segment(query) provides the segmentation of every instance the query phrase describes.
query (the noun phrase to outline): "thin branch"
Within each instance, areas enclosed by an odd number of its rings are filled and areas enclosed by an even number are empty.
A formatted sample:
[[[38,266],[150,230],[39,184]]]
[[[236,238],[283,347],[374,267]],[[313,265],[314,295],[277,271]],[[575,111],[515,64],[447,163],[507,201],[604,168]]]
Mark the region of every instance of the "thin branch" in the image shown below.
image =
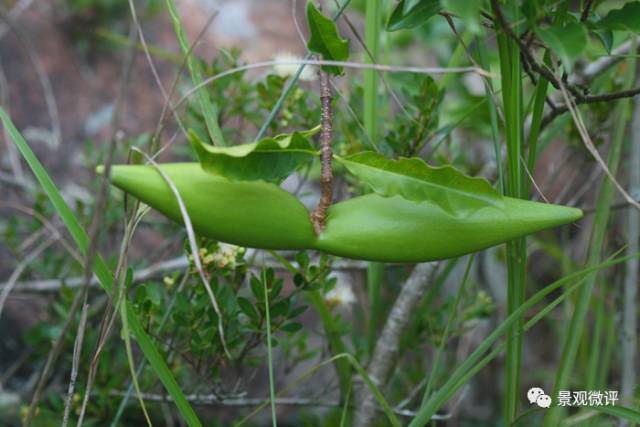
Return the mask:
[[[321,153],[321,194],[319,203],[310,216],[316,235],[320,235],[325,226],[326,216],[327,211],[332,202],[333,196],[333,174],[331,165],[332,157],[332,112],[331,107],[332,97],[330,83],[330,79],[328,73],[320,71],[321,101],[321,131],[320,135]]]
[[[134,214],[131,219],[127,222],[114,275],[114,281],[112,289],[112,293],[108,296],[108,303],[98,329],[98,338],[96,346],[89,365],[88,379],[86,383],[84,396],[76,425],[80,427],[82,424],[97,372],[98,364],[101,353],[109,337],[116,318],[119,312],[120,305],[126,295],[126,290],[121,290],[123,280],[122,273],[127,267],[127,261],[129,246],[137,226],[144,215],[144,211],[139,213]]]
[[[591,8],[593,5],[594,1],[592,0],[586,0],[584,6],[583,10],[580,17],[580,21],[583,22],[587,20],[590,14]]]
[[[2,289],[0,296],[0,317],[1,317],[5,303],[10,293],[14,288],[20,276],[24,271],[40,254],[54,243],[59,238],[54,235],[44,241],[32,251],[17,265],[6,284]]]
[[[72,245],[68,242],[62,234],[50,220],[35,210],[21,205],[9,202],[8,203],[0,201],[0,208],[7,208],[16,210],[32,217],[36,220],[41,223],[43,227],[47,229],[51,234],[57,238],[57,239],[67,251],[77,262],[82,263],[82,258]],[[0,290],[7,285],[7,283],[0,285]]]
[[[573,104],[577,106],[578,105],[612,101],[625,98],[633,97],[640,94],[640,87],[633,89],[599,95],[589,95],[573,100]],[[571,110],[566,103],[562,105],[557,105],[548,113],[544,117],[541,124],[541,128],[543,128],[550,124],[556,117]]]
[[[602,158],[590,137],[585,125],[571,98],[569,96],[565,88],[561,83],[561,91],[567,105],[581,137],[586,147],[596,160],[607,176],[629,204],[640,210],[640,204],[631,197],[624,189],[613,175],[605,162]]]
[[[416,266],[410,276],[402,286],[400,293],[396,299],[379,338],[377,341],[371,363],[367,371],[370,378],[377,386],[382,387],[387,383],[395,365],[398,356],[401,336],[417,306],[428,287],[431,278],[437,267],[438,263],[424,263]],[[359,427],[368,427],[372,422],[375,415],[375,399],[369,388],[363,388],[357,404],[354,426]]]
[[[253,397],[223,398],[213,394],[191,394],[185,396],[186,400],[196,405],[218,406],[229,407],[251,407],[260,405],[269,402],[269,398]],[[277,406],[294,406],[317,407],[334,407],[338,408],[343,407],[343,404],[337,401],[310,398],[294,397],[280,397],[273,400]],[[140,393],[144,400],[155,402],[173,402],[171,396],[151,393]],[[395,414],[407,417],[414,417],[417,412],[399,408],[392,408]],[[113,391],[109,394],[113,396],[124,396],[126,392],[120,391]],[[432,418],[436,420],[445,420],[450,417],[447,415],[437,415]],[[376,405],[376,410],[382,412],[382,408]]]
[[[186,256],[181,256],[152,264],[148,267],[140,269],[134,271],[132,283],[135,284],[147,281],[156,278],[160,278],[168,273],[188,267],[190,264]],[[79,288],[83,282],[83,277],[72,277],[67,279],[49,279],[18,282],[15,287],[24,292],[54,292],[59,290],[63,286],[70,289]],[[362,270],[367,270],[367,263],[363,261],[344,259],[338,259],[333,262],[332,267],[335,270],[347,271]],[[264,266],[277,270],[289,271],[282,264],[265,253],[265,261]],[[249,249],[245,258],[250,259],[257,250],[253,249]],[[98,287],[98,282],[95,277],[90,282],[91,287]],[[249,268],[262,268],[262,262],[259,266],[249,263]],[[0,284],[0,292],[10,283],[6,282]]]
[[[66,427],[68,423],[71,406],[77,378],[78,370],[86,325],[89,304],[84,304],[82,310],[76,339],[74,343],[71,375],[66,398],[63,419],[62,427]]]

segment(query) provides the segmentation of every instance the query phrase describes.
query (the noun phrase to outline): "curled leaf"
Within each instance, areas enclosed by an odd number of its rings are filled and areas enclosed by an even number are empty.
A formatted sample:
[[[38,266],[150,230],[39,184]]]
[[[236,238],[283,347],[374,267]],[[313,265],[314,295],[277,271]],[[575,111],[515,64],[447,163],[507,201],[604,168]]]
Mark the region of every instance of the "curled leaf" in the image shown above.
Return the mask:
[[[386,197],[390,197],[398,195],[406,199],[419,202],[428,201],[438,206],[450,215],[457,216],[465,216],[485,206],[503,207],[503,198],[486,180],[465,175],[451,166],[437,167],[432,167],[419,158],[404,158],[397,160],[390,160],[377,153],[371,152],[364,152],[344,158],[337,158],[349,171],[372,188],[375,193]]]
[[[203,169],[208,172],[226,177],[230,179],[243,181],[258,180],[279,183],[287,177],[294,171],[318,154],[308,139],[319,130],[319,126],[308,131],[286,134],[265,138],[257,142],[226,147],[215,146],[202,142],[194,132],[190,132],[191,143],[197,154]]]

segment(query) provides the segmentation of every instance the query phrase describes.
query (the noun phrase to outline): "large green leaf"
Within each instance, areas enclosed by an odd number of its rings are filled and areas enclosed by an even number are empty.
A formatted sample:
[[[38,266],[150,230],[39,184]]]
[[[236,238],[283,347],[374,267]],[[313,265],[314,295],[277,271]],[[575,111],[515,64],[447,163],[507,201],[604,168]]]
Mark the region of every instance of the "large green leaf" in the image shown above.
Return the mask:
[[[621,9],[616,9],[612,10],[603,18],[598,22],[598,26],[605,29],[616,30],[624,30],[636,33],[640,33],[640,2],[634,1],[625,4]]]
[[[308,49],[313,52],[320,54],[324,60],[341,61],[347,61],[349,54],[349,41],[340,37],[335,22],[331,19],[323,15],[315,6],[312,1],[308,1],[306,10],[307,16],[307,20],[311,36],[307,44]],[[322,66],[323,70],[332,74],[338,75],[343,73],[342,67],[334,66]]]
[[[0,118],[23,157],[32,170],[38,181],[56,210],[82,254],[86,254],[88,247],[88,236],[71,210],[60,194],[57,188],[37,158],[4,110],[0,107]],[[175,403],[188,426],[193,427],[201,427],[201,423],[183,393],[180,387],[162,356],[145,330],[128,301],[124,299],[122,303],[126,310],[127,317],[131,331],[134,335],[139,346],[154,371]],[[94,266],[94,271],[102,288],[106,293],[111,294],[114,281],[114,276],[101,257],[97,254]]]
[[[456,216],[464,216],[476,210],[489,205],[502,206],[502,197],[485,179],[466,176],[451,166],[437,167],[431,167],[419,158],[404,158],[397,160],[390,160],[377,153],[371,152],[363,152],[344,158],[336,157],[349,171],[371,187],[373,191],[383,196],[390,197],[398,195],[412,201],[428,201],[437,205],[450,214]]]
[[[409,29],[417,27],[425,23],[430,18],[436,14],[441,10],[441,6],[439,0],[419,0],[418,2],[409,0],[401,0],[394,9],[386,25],[386,30],[391,32],[403,29]],[[414,4],[411,8],[406,6],[410,3]]]
[[[287,177],[295,170],[319,154],[307,139],[318,131],[319,126],[309,131],[286,134],[265,138],[257,142],[226,147],[215,146],[202,142],[194,132],[190,132],[191,142],[205,171],[237,180],[261,180],[279,183]]]
[[[578,23],[571,23],[564,26],[552,26],[544,28],[537,28],[536,33],[541,40],[558,56],[565,66],[568,72],[571,70],[574,61],[580,56],[587,44],[587,31],[585,25]]]

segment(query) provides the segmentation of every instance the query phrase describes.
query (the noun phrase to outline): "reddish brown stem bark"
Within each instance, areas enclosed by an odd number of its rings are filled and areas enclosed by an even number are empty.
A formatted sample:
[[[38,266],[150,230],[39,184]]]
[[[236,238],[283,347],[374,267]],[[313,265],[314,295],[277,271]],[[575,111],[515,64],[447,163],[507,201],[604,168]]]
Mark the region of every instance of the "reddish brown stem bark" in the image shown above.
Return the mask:
[[[320,135],[321,153],[321,196],[318,205],[310,215],[314,228],[315,233],[318,235],[323,231],[325,224],[327,211],[332,202],[333,188],[333,175],[331,166],[332,156],[332,116],[331,105],[332,97],[328,73],[320,71],[320,76],[321,94],[320,92],[321,106],[321,131]]]

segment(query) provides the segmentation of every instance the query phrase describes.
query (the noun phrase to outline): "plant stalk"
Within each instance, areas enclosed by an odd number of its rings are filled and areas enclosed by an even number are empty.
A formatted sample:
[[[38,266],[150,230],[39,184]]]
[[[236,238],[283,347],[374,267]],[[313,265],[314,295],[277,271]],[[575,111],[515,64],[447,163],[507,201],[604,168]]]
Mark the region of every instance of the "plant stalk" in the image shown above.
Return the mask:
[[[331,165],[332,157],[332,114],[331,107],[332,97],[329,77],[326,72],[320,71],[320,77],[321,93],[320,97],[321,101],[321,131],[320,135],[321,153],[321,194],[319,203],[310,216],[313,224],[316,235],[318,235],[324,230],[327,211],[332,202],[333,194],[333,174]]]
[[[373,353],[377,336],[380,313],[380,297],[382,282],[384,274],[384,263],[368,263],[367,276],[367,284],[369,308],[368,352],[370,358]],[[378,71],[371,69],[363,70],[363,84],[364,94],[363,119],[365,131],[373,145],[377,147],[378,131],[378,78]],[[380,51],[381,15],[382,2],[378,0],[366,0],[365,45],[369,54],[365,56],[367,63],[373,64],[378,62]]]
[[[521,64],[519,45],[510,38],[502,28],[496,28],[497,35],[502,83],[503,106],[505,118],[505,135],[507,151],[507,170],[505,186],[508,197],[527,198],[523,191],[524,173],[521,161],[523,149],[523,129]],[[519,388],[523,337],[523,319],[518,319],[508,331],[506,342],[505,383],[503,394],[503,425],[510,425],[517,418],[517,409],[520,398]],[[507,243],[508,288],[507,293],[507,313],[512,315],[525,301],[526,255],[526,238],[519,238]],[[501,10],[497,0],[491,0],[492,8],[498,22],[504,22]],[[514,21],[518,23],[519,13],[517,2],[512,1],[507,4],[510,9]],[[516,24],[511,30],[518,34],[518,28]]]

